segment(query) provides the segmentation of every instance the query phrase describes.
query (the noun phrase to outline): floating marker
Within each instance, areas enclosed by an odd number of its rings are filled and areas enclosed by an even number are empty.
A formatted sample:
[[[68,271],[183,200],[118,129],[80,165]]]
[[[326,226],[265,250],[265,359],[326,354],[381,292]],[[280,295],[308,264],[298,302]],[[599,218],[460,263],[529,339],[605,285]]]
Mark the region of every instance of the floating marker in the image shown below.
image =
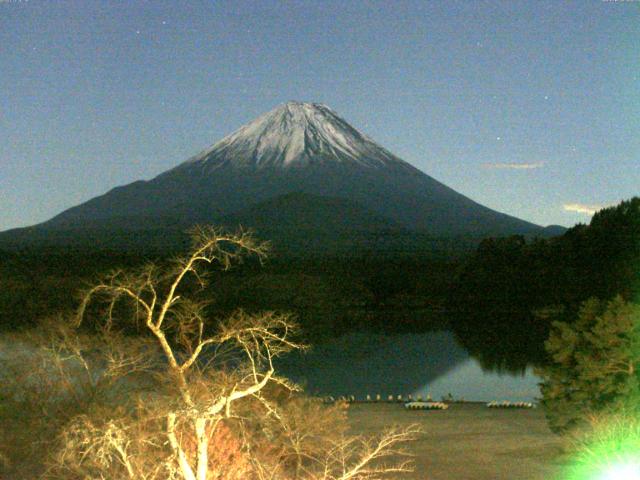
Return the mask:
[[[415,401],[413,402],[409,402],[404,405],[406,409],[415,410],[445,410],[449,408],[448,404],[441,402],[427,402]]]
[[[494,401],[489,402],[485,405],[489,408],[514,408],[529,409],[534,408],[534,404],[530,402],[520,402],[500,401],[502,402]]]

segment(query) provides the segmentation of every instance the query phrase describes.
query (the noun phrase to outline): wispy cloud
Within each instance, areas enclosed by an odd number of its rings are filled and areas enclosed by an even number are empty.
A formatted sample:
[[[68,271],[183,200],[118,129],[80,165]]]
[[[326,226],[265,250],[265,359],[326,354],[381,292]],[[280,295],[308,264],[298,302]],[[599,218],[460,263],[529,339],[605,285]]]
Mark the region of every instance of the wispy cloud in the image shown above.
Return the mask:
[[[573,203],[568,204],[563,204],[564,211],[567,211],[581,213],[589,215],[593,215],[597,211],[605,207],[603,205],[589,204]]]
[[[506,169],[525,170],[541,168],[544,166],[544,162],[535,162],[531,163],[486,163],[483,165],[487,168],[500,169]]]

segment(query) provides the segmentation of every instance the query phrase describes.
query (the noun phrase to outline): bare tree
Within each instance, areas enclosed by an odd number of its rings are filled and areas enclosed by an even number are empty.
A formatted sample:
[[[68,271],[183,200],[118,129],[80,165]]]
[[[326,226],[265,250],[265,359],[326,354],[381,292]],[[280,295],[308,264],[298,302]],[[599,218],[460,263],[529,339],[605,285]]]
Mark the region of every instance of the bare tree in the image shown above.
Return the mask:
[[[321,418],[323,413],[289,394],[300,389],[275,371],[274,358],[305,346],[295,340],[297,325],[288,314],[269,312],[254,315],[240,310],[213,325],[207,316],[207,302],[192,300],[194,289],[207,285],[205,266],[216,264],[224,270],[249,254],[263,260],[269,247],[246,232],[231,234],[209,227],[197,227],[193,232],[193,246],[188,256],[176,260],[166,269],[150,263],[134,272],[115,271],[85,292],[76,317],[76,327],[98,314],[99,347],[80,346],[75,339],[66,339],[57,354],[73,353],[74,364],[84,371],[92,386],[109,385],[92,396],[103,401],[68,423],[60,438],[61,446],[48,473],[48,477],[81,478],[177,479],[190,480],[257,478],[325,480],[374,479],[384,474],[410,471],[408,462],[388,465],[379,462],[389,456],[405,454],[395,446],[416,436],[416,428],[389,431],[376,440],[321,434],[321,421],[315,431],[304,431],[299,413],[291,407],[296,401],[299,411]],[[146,335],[129,336],[119,333],[124,321],[137,325]],[[273,392],[285,392],[285,403]]]
[[[412,425],[404,429],[391,428],[381,434],[378,438],[354,437],[343,437],[320,461],[323,468],[318,471],[321,473],[310,473],[309,478],[315,480],[370,480],[403,474],[413,471],[412,463],[408,459],[411,455],[399,446],[407,441],[415,439],[422,431],[416,426]]]

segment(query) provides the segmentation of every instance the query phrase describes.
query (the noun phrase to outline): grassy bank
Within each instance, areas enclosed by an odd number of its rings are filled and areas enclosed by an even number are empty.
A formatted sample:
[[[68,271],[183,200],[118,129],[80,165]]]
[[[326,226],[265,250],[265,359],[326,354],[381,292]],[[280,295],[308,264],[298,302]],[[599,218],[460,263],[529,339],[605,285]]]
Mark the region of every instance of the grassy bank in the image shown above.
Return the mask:
[[[552,480],[558,476],[562,465],[560,459],[561,439],[550,432],[547,426],[542,409],[522,410],[490,409],[482,404],[452,404],[447,411],[406,411],[401,404],[355,404],[350,406],[348,416],[353,433],[369,435],[380,431],[390,424],[406,425],[417,423],[424,432],[420,439],[407,445],[407,449],[415,456],[416,471],[405,478],[425,480]]]

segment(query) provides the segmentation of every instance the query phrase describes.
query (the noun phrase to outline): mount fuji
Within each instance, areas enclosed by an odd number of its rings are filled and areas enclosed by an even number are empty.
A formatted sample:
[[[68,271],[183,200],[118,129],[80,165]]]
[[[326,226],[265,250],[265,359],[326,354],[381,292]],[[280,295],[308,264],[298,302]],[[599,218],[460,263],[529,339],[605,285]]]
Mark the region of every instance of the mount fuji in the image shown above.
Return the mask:
[[[289,233],[310,241],[316,237],[339,237],[345,239],[422,234],[432,238],[473,237],[514,234],[545,235],[545,228],[487,208],[446,186],[396,156],[350,125],[327,106],[314,103],[288,102],[257,118],[188,160],[148,181],[138,181],[117,188],[63,212],[42,224],[0,233],[0,244],[31,243],[36,239],[63,244],[89,243],[114,246],[137,243],[160,244],[178,239],[185,228],[197,223],[254,226],[262,237],[274,236],[278,242],[286,243]]]

